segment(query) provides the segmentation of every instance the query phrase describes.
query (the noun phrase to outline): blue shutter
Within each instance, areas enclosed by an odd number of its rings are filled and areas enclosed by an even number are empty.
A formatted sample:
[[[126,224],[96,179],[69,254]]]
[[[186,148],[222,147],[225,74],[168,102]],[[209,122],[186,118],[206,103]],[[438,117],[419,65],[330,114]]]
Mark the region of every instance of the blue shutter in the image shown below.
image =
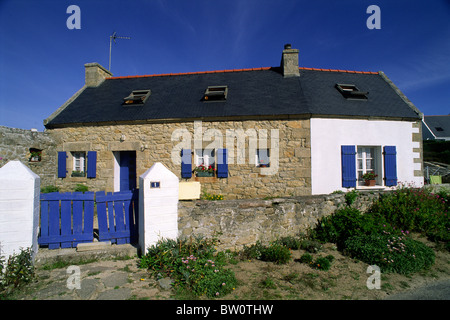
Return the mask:
[[[192,176],[192,166],[191,161],[192,163],[191,149],[182,149],[181,152],[181,174],[182,178],[191,178]]]
[[[65,178],[66,176],[66,152],[62,151],[63,152],[58,152],[58,178]]]
[[[96,170],[97,152],[95,151],[88,151],[87,160],[87,178],[96,178]]]
[[[222,178],[227,178],[228,176],[228,164],[227,153],[227,149],[218,149],[218,158],[217,173],[217,177]]]
[[[341,145],[342,168],[342,187],[349,188],[356,187],[356,148],[357,147],[353,146]]]
[[[385,146],[384,149],[384,163],[385,185],[388,186],[396,186],[397,184],[397,176],[396,155],[396,147],[394,146]]]

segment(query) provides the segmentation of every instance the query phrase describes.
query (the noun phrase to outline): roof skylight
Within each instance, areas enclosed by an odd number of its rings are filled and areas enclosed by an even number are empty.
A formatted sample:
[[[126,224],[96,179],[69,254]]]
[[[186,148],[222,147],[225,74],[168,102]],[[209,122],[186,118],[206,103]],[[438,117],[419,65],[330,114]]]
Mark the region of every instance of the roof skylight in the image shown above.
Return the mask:
[[[228,87],[226,86],[208,86],[208,87],[205,91],[203,98],[203,101],[226,101],[228,92]]]
[[[151,90],[133,90],[131,94],[123,99],[124,100],[123,105],[140,105],[144,104],[146,100],[147,100],[151,93]]]
[[[356,85],[352,84],[336,84],[336,87],[340,92],[346,99],[365,100],[369,99],[368,98],[367,96],[369,92],[360,91]]]

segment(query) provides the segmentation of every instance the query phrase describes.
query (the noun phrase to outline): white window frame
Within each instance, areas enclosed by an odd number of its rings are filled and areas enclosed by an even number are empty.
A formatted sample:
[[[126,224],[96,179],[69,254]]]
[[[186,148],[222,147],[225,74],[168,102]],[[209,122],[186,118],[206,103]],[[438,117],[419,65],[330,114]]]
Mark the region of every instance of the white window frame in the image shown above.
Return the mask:
[[[382,163],[381,150],[381,146],[364,146],[356,146],[357,151],[356,156],[356,171],[357,175],[358,187],[364,186],[365,184],[364,179],[361,178],[362,175],[368,172],[373,172],[378,175],[376,179],[376,186],[382,185]],[[372,169],[367,169],[367,163],[368,159],[372,161]],[[370,149],[371,157],[368,157],[368,149]],[[360,168],[359,163],[361,159],[362,168]]]
[[[76,152],[72,152],[73,162],[73,171],[80,172],[86,172],[86,152],[78,151]],[[77,166],[77,161],[79,161],[79,163]]]
[[[211,149],[212,152],[206,152],[208,154],[205,154],[205,153],[206,149],[195,149],[194,155],[195,165],[197,166],[204,165],[208,168],[212,164],[214,168],[216,163],[215,158],[215,153],[216,155],[215,149]]]

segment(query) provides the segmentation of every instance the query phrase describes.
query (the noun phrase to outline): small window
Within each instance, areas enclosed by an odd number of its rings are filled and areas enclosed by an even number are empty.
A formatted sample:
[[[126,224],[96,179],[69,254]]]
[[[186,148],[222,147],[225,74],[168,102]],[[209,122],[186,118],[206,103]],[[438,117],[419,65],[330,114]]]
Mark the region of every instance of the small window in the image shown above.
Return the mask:
[[[226,86],[209,86],[206,90],[203,97],[203,101],[209,102],[216,101],[226,101],[228,92],[228,87]]]
[[[30,154],[29,159],[30,162],[39,162],[41,161],[42,151],[41,149],[34,148],[30,148],[29,150]]]
[[[124,99],[123,105],[140,105],[144,104],[150,95],[151,94],[151,90],[134,90],[130,95],[125,98]]]
[[[377,185],[381,185],[381,179],[377,177],[381,175],[380,165],[381,161],[380,157],[381,153],[380,147],[367,147],[357,146],[357,169],[358,185],[363,186],[368,185],[366,180],[374,180]]]
[[[72,178],[73,177],[85,177],[86,159],[86,153],[84,152],[72,152],[73,162]]]
[[[436,131],[441,131],[441,132],[445,130],[441,127],[435,127]]]
[[[195,165],[197,166],[204,165],[207,167],[211,166],[214,167],[215,165],[215,150],[213,149],[196,149],[195,152]]]
[[[340,92],[346,99],[362,100],[366,100],[368,99],[367,94],[368,96],[368,92],[360,91],[356,85],[350,84],[336,84],[336,87]]]
[[[270,150],[268,149],[257,149],[256,152],[256,165],[259,167],[270,167]]]
[[[216,169],[215,164],[215,149],[196,149],[194,154],[195,158],[195,164],[196,166],[194,170],[197,177],[213,177],[215,173]]]

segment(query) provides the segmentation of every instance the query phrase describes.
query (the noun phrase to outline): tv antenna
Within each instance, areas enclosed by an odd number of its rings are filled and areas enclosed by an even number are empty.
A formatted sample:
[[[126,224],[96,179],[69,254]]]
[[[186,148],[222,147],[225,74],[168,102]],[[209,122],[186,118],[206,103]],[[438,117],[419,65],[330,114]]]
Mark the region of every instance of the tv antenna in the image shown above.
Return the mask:
[[[113,39],[115,44],[116,43],[116,39],[132,39],[129,37],[118,36],[116,32],[114,32],[110,37],[109,55],[109,72],[111,69],[111,57],[112,43]]]

